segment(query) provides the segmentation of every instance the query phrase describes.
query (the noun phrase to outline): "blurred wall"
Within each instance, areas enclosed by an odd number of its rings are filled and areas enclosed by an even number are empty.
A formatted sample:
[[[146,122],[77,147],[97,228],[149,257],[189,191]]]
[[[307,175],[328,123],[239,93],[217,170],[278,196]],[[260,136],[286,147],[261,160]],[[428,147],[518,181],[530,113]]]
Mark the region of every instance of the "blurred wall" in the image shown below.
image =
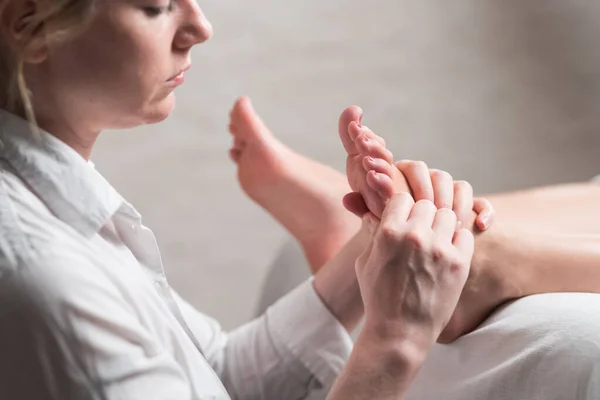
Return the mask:
[[[266,121],[283,141],[305,154],[342,169],[345,156],[337,139],[336,122],[341,109],[353,103],[365,108],[364,123],[385,137],[398,158],[424,159],[433,167],[447,169],[457,178],[469,180],[479,193],[576,180],[585,180],[600,171],[600,2],[589,0],[369,0],[305,0],[298,2],[270,0],[200,0],[200,4],[215,27],[215,38],[194,50],[194,65],[186,77],[186,85],[178,89],[178,106],[173,116],[163,123],[126,132],[109,132],[100,139],[94,158],[98,169],[140,210],[158,238],[172,285],[200,309],[219,318],[227,328],[251,318],[270,262],[286,238],[283,230],[241,193],[237,186],[234,169],[228,159],[227,113],[236,95],[249,94]]]

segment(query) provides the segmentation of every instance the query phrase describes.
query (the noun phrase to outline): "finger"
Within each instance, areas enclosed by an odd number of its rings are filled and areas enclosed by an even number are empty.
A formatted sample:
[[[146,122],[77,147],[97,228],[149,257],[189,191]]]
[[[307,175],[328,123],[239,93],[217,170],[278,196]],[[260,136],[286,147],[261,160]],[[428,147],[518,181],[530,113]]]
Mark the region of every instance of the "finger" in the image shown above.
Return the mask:
[[[384,174],[378,173],[374,171],[369,171],[367,174],[366,179],[368,186],[378,194],[385,203],[393,196],[394,192],[394,188],[392,178]]]
[[[453,245],[457,248],[463,259],[470,262],[473,256],[474,250],[474,236],[469,230],[465,229],[460,229],[455,235],[453,241]]]
[[[454,236],[456,232],[457,218],[455,213],[451,210],[447,208],[442,208],[437,210],[432,227],[436,237],[444,243],[452,243]]]
[[[361,194],[357,192],[354,192],[347,194],[343,197],[342,202],[345,208],[349,211],[357,216],[362,218],[369,210]]]
[[[437,209],[431,201],[427,200],[421,200],[416,202],[411,212],[408,222],[412,225],[421,228],[426,228],[431,229],[436,213]]]
[[[405,224],[410,215],[414,205],[415,205],[413,198],[407,193],[399,193],[392,196],[383,213],[381,220],[381,225],[385,226],[392,229],[399,230],[403,224]]]
[[[430,169],[430,176],[434,194],[434,203],[437,208],[445,208],[452,209],[454,197],[454,188],[453,179],[451,175],[445,171],[434,169]]]
[[[468,182],[464,181],[455,181],[454,184],[454,200],[453,209],[457,216],[459,221],[465,223],[470,220],[473,210],[474,205],[473,198],[473,191],[472,187]]]
[[[390,177],[392,177],[394,166],[383,159],[378,158],[374,158],[370,156],[367,156],[363,158],[362,165],[367,172],[372,170],[378,173],[384,174]]]
[[[351,122],[355,122],[360,123],[363,115],[363,110],[356,106],[351,106],[344,110],[341,115],[339,119],[338,128],[339,135],[343,145],[345,149],[348,154],[356,154],[356,149],[353,141],[350,137],[349,132],[349,126]]]
[[[483,231],[487,230],[493,223],[495,215],[495,211],[491,203],[487,199],[483,198],[478,198],[474,200],[473,206],[473,210],[478,214],[476,220],[476,224],[479,229]]]
[[[415,201],[424,200],[434,201],[434,194],[431,179],[427,165],[421,161],[403,160],[395,164],[396,166],[405,177],[409,185],[415,200]]]
[[[356,147],[359,153],[364,156],[370,156],[374,158],[382,159],[386,161],[391,164],[393,160],[393,154],[387,149],[379,143],[376,139],[370,138],[364,135],[359,135],[355,142]]]
[[[368,212],[367,211],[362,218],[363,223],[367,229],[368,229],[370,234],[373,235],[377,230],[379,226],[380,222],[381,221],[372,214],[372,213]]]

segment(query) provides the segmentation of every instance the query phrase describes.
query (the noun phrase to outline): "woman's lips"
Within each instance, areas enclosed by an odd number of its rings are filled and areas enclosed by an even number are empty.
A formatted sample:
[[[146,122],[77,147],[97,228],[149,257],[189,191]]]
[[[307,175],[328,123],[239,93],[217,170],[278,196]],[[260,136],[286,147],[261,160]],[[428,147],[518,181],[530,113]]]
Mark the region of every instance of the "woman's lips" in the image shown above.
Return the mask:
[[[167,82],[169,85],[178,86],[182,84],[184,82],[185,78],[184,74],[191,66],[190,64],[183,69],[176,75],[168,80]]]
[[[185,79],[184,72],[181,72],[176,76],[172,78],[167,81],[168,84],[173,86],[177,86],[181,85],[184,81]]]

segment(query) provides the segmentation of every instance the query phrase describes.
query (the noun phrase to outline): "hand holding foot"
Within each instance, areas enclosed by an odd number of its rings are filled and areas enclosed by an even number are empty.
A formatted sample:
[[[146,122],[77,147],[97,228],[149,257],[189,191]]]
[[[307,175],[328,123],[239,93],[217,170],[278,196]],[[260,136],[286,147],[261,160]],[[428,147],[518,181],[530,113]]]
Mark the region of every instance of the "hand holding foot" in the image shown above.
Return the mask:
[[[469,183],[462,181],[454,182],[451,175],[443,171],[430,169],[423,162],[406,160],[392,164],[392,155],[385,147],[385,142],[368,129],[355,123],[350,123],[346,135],[342,129],[340,135],[348,154],[347,170],[349,183],[356,192],[346,196],[344,200],[345,207],[361,217],[369,212],[377,218],[381,217],[380,210],[384,209],[394,194],[400,192],[411,192],[415,201],[426,200],[433,202],[437,209],[452,209],[456,215],[458,223],[457,229],[464,227],[474,232],[478,229],[482,231],[487,230],[493,223],[494,211],[491,204],[484,198],[473,199],[473,189]],[[492,309],[502,301],[496,294],[494,288],[494,272],[473,268],[454,314],[439,339],[443,342],[450,342],[476,328]]]
[[[354,192],[344,197],[344,206],[359,217],[369,212],[380,219],[387,203],[395,193],[411,193],[415,201],[426,200],[433,202],[439,208],[449,208],[457,213],[458,219],[462,225],[474,231],[475,225],[482,231],[488,229],[493,221],[494,212],[491,204],[484,198],[472,199],[472,187],[465,181],[454,182],[449,174],[440,170],[429,169],[424,162],[404,160],[393,164],[393,155],[385,146],[385,141],[369,129],[359,123],[362,112],[358,107],[350,107],[341,115],[339,133],[344,147],[348,154],[346,166],[348,183]],[[346,125],[348,112],[360,116]]]

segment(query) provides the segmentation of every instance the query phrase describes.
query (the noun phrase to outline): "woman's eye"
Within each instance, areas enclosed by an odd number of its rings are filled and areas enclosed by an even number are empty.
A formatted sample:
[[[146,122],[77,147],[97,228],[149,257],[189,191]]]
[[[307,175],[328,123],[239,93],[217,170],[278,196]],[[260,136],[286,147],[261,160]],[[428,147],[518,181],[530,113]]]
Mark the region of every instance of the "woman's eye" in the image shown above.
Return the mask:
[[[144,7],[143,9],[147,16],[152,17],[156,17],[162,14],[167,12],[171,12],[173,9],[174,4],[174,0],[171,0],[167,6],[158,7],[154,6],[152,6]]]
[[[152,17],[156,17],[163,13],[165,11],[165,7],[144,7],[143,10],[147,16]]]

